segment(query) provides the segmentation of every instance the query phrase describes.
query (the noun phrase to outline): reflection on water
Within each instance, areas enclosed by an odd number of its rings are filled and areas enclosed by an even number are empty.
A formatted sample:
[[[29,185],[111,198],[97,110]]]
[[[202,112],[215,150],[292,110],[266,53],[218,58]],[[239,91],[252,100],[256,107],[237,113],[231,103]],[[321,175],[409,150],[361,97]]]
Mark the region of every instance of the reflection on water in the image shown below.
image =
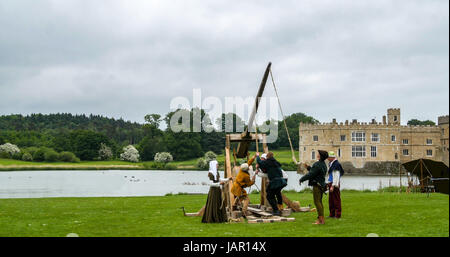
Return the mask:
[[[169,193],[207,193],[209,189],[207,171],[157,171],[135,170],[75,171],[53,171],[24,171],[0,172],[0,198],[29,198],[52,197],[90,197],[113,196],[160,196]],[[345,189],[370,190],[376,190],[380,187],[393,186],[400,186],[400,180],[398,176],[343,176],[341,182],[341,188]],[[287,189],[301,190],[307,187],[307,182],[299,186],[298,181],[301,176],[295,172],[288,172],[289,176]],[[255,185],[251,187],[249,191],[258,190],[262,181],[258,176]],[[402,177],[402,185],[406,185],[406,177]]]

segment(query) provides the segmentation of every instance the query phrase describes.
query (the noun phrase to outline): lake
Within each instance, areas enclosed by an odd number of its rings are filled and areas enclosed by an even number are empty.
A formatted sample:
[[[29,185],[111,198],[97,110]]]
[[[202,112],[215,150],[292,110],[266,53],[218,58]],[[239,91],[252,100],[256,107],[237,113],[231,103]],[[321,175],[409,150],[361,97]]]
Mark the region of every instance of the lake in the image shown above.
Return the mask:
[[[22,171],[0,172],[0,198],[32,198],[55,197],[107,197],[130,196],[161,196],[171,193],[190,193],[205,194],[209,191],[207,171],[185,171],[125,170],[92,170],[86,171],[53,170],[49,171]],[[399,187],[400,181],[399,176],[343,176],[341,182],[341,189],[376,190],[381,186],[385,187],[390,185]],[[288,171],[289,177],[287,189],[301,190],[307,187],[307,182],[299,186],[298,181],[302,175]],[[257,177],[256,184],[249,191],[258,190],[261,184],[261,179]],[[402,177],[402,185],[407,185],[406,177]]]

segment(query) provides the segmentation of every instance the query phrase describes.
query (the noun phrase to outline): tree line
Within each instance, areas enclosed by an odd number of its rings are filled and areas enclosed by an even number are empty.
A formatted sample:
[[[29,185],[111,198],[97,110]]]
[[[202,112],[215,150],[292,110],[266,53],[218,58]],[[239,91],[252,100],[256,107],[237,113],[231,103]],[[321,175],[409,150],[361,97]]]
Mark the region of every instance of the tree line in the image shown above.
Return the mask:
[[[103,143],[111,149],[114,158],[118,158],[126,145],[133,145],[138,149],[141,161],[152,161],[157,152],[170,152],[175,160],[184,160],[202,157],[206,152],[211,151],[217,154],[221,154],[225,146],[225,136],[227,131],[241,132],[237,129],[246,125],[242,118],[233,113],[222,114],[221,118],[213,122],[204,110],[194,109],[190,110],[181,110],[191,117],[188,132],[197,131],[193,122],[195,113],[200,112],[202,120],[200,132],[196,133],[181,132],[177,133],[170,129],[170,120],[176,112],[170,112],[163,117],[158,114],[150,114],[145,116],[145,122],[142,124],[121,119],[110,118],[99,115],[75,115],[68,113],[44,114],[33,114],[25,116],[18,114],[0,116],[0,144],[11,143],[23,148],[28,148],[32,149],[39,148],[51,149],[57,152],[73,152],[80,160],[94,160],[99,159],[99,151]],[[299,122],[312,123],[318,122],[314,118],[301,113],[294,113],[285,118],[294,147],[298,147],[298,126]],[[278,121],[278,127],[279,135],[277,141],[269,145],[272,150],[282,147],[290,147],[282,121]],[[233,120],[232,127],[225,127],[231,125],[224,122],[229,118]],[[166,122],[166,129],[161,129],[161,122]],[[211,132],[205,131],[208,126]]]

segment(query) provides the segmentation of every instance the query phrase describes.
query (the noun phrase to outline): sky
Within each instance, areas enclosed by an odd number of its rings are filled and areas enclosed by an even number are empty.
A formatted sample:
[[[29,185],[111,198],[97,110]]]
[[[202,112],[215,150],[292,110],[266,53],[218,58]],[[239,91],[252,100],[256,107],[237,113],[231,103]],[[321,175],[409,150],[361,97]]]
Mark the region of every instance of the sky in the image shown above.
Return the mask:
[[[200,89],[203,97],[213,96],[222,99],[235,96],[249,97],[255,96],[265,68],[270,60],[274,78],[285,114],[302,112],[323,122],[352,120],[369,121],[374,117],[380,122],[389,107],[401,108],[401,121],[404,125],[411,118],[437,120],[437,116],[449,114],[449,4],[448,0],[344,1],[208,1],[101,1],[81,0],[47,1],[1,0],[0,5],[0,115],[40,113],[91,113],[143,123],[145,114],[156,113],[164,115],[169,112],[171,99],[182,95],[192,101],[193,89]],[[273,88],[268,84],[263,96],[275,96]]]

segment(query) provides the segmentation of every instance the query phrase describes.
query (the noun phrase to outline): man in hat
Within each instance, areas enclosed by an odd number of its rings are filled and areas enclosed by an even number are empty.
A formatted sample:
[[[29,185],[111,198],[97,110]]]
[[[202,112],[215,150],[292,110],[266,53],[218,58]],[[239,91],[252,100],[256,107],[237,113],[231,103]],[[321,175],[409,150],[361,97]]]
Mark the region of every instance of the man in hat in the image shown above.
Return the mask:
[[[329,163],[328,178],[327,185],[329,189],[329,209],[330,213],[329,218],[340,218],[342,210],[341,208],[340,185],[340,179],[344,172],[343,168],[336,158],[335,152],[331,151],[330,150],[328,159]]]
[[[231,189],[232,194],[235,196],[235,202],[233,203],[233,207],[238,199],[243,204],[242,213],[244,217],[248,216],[248,212],[247,211],[249,203],[250,202],[246,191],[245,188],[248,187],[252,186],[255,182],[255,178],[256,174],[254,174],[251,179],[250,177],[249,170],[249,166],[251,166],[256,156],[252,158],[246,163],[241,164],[239,172],[236,177],[233,183],[233,185]]]

